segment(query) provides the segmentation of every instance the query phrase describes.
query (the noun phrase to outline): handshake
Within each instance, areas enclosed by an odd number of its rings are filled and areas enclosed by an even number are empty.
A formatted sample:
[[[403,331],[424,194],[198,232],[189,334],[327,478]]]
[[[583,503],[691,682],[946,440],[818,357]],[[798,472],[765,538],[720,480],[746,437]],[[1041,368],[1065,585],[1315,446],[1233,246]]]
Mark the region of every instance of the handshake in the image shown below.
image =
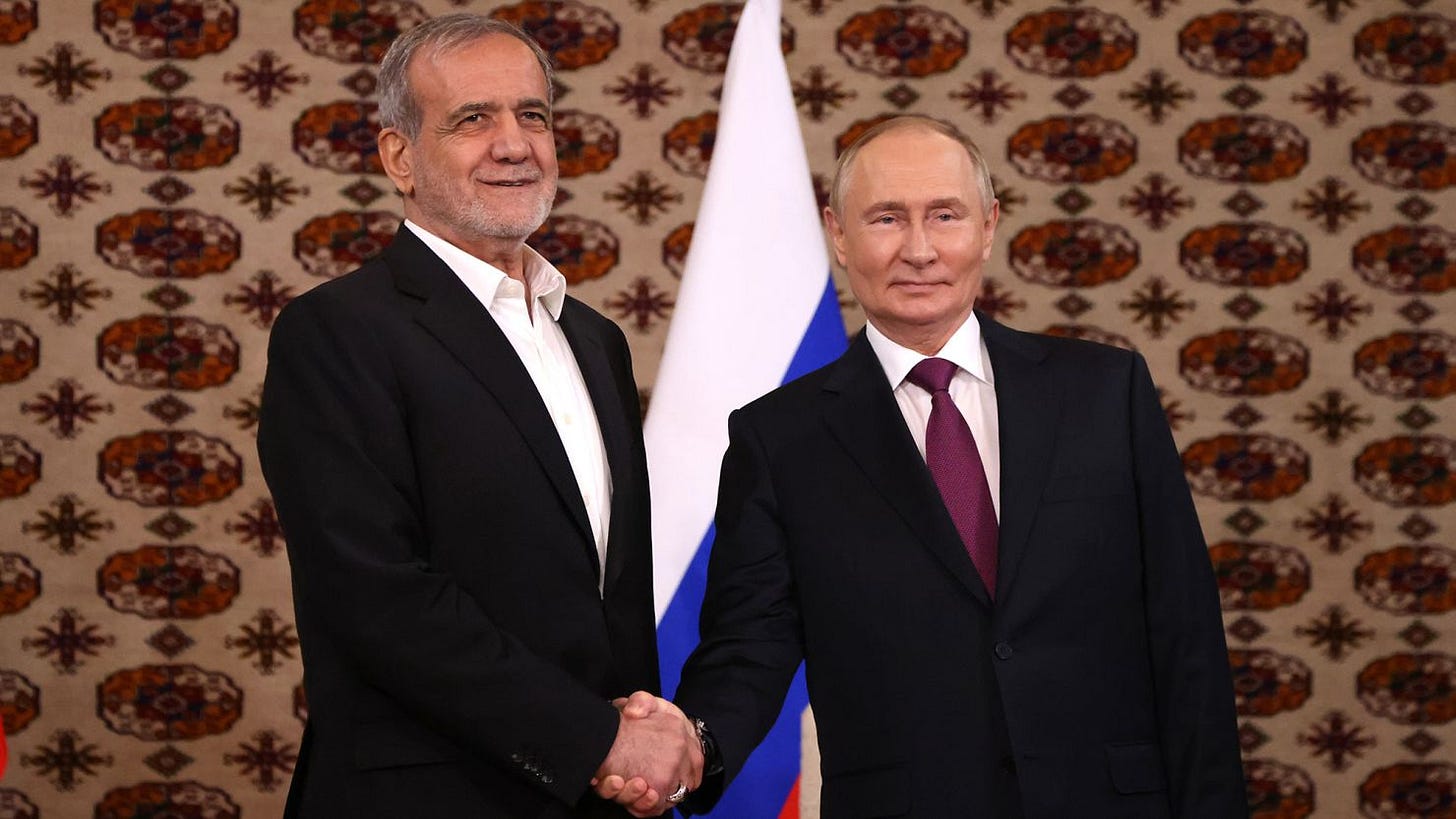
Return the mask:
[[[615,742],[591,782],[596,794],[602,798],[621,804],[635,817],[658,816],[680,802],[701,785],[704,763],[700,741],[694,724],[673,703],[640,690],[627,698],[619,698],[612,703],[619,711],[619,727]]]

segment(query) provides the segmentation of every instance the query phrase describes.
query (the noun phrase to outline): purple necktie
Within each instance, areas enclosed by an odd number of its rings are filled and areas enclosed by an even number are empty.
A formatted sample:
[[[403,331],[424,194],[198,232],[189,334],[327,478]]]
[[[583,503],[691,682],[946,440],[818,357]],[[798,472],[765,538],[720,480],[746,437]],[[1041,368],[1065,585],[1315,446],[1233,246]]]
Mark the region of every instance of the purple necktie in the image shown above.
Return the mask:
[[[971,430],[947,391],[958,366],[941,358],[927,358],[913,368],[906,379],[932,394],[932,408],[926,430],[926,462],[947,509],[969,555],[980,574],[990,595],[995,596],[998,546],[998,524],[986,474]]]

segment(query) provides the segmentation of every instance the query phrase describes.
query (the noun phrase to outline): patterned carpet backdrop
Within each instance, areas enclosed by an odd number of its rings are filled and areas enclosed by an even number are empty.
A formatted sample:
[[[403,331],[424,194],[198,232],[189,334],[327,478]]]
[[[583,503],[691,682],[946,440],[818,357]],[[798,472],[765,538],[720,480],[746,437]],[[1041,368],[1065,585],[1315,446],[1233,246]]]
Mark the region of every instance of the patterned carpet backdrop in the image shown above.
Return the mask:
[[[307,712],[282,533],[256,463],[254,437],[269,325],[288,299],[374,255],[394,232],[400,207],[374,153],[376,62],[394,36],[434,14],[473,8],[525,26],[561,66],[556,132],[563,180],[555,213],[532,242],[567,275],[575,295],[620,322],[630,337],[643,396],[649,397],[715,133],[717,96],[739,5],[691,0],[476,0],[0,0],[0,376],[0,708],[12,758],[0,789],[2,819],[274,816],[280,812]],[[1456,3],[1451,0],[1114,0],[1056,5],[1028,0],[789,0],[781,36],[820,193],[838,149],[879,119],[906,111],[942,117],[982,143],[991,162],[1004,213],[982,308],[1013,326],[1137,348],[1149,358],[1198,503],[1222,595],[1254,817],[1456,817],[1456,426]],[[863,316],[843,289],[845,322],[856,329]],[[814,788],[806,787],[804,816],[818,815]]]

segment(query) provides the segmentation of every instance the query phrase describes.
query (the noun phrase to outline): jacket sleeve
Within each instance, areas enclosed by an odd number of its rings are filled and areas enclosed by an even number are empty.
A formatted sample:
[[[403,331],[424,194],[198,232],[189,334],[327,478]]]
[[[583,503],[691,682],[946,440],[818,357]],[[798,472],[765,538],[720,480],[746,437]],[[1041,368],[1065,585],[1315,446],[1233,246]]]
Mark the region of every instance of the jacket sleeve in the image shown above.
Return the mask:
[[[687,806],[693,812],[707,811],[745,764],[749,755],[773,726],[803,655],[803,635],[788,551],[788,538],[780,521],[768,455],[742,409],[729,417],[729,446],[723,460],[713,543],[700,622],[701,642],[686,662],[675,700],[685,713],[706,721],[722,753],[724,772],[721,784],[708,782]]]
[[[413,463],[424,454],[413,451],[405,422],[408,404],[393,376],[391,356],[366,322],[321,291],[296,300],[281,313],[271,335],[258,438],[260,462],[286,532],[297,612],[306,654],[312,647],[388,697],[417,720],[477,756],[518,774],[566,803],[576,804],[615,739],[618,718],[611,706],[565,672],[536,655],[494,623],[452,577],[430,566]]]
[[[1247,816],[1247,801],[1237,736],[1233,691],[1215,578],[1179,456],[1145,361],[1137,355],[1132,366],[1130,393],[1133,453],[1143,556],[1146,611],[1159,729],[1174,816],[1184,819],[1228,819]]]

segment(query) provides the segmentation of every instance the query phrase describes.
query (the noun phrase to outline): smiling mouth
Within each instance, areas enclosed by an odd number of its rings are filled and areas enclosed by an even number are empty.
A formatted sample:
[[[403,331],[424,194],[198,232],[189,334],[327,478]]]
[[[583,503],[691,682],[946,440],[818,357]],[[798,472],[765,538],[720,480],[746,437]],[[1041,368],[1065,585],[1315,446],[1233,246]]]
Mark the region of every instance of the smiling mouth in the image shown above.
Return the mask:
[[[539,180],[535,179],[524,179],[522,180],[508,180],[488,181],[486,184],[499,187],[519,187],[536,184]]]

